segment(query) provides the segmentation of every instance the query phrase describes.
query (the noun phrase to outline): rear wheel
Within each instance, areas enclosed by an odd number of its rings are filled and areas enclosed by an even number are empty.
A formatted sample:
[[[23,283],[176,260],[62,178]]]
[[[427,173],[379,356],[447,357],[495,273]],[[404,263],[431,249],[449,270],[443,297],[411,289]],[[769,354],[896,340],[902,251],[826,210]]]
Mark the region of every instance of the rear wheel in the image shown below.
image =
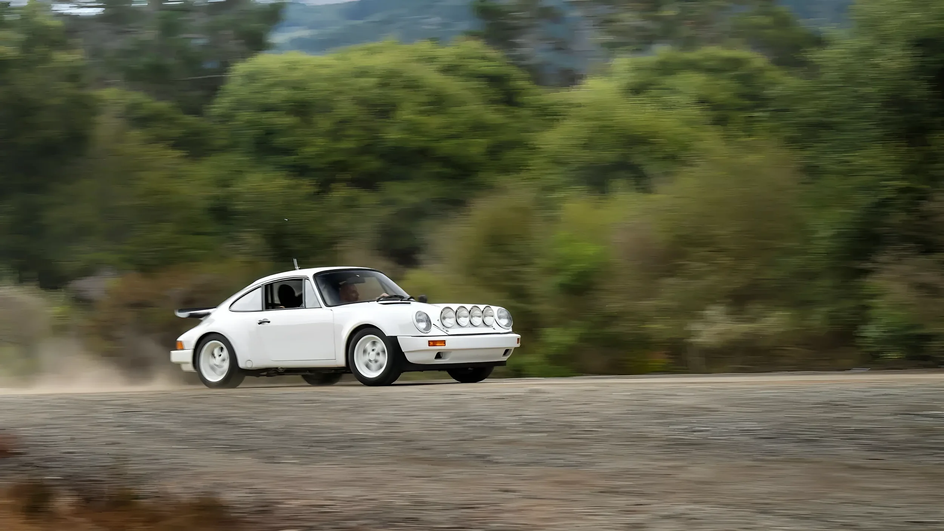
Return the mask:
[[[349,344],[347,356],[348,367],[357,380],[367,386],[383,386],[393,384],[402,374],[399,346],[377,328],[365,328],[354,335]]]
[[[316,373],[312,374],[307,374],[301,376],[307,384],[314,386],[328,386],[336,383],[342,378],[342,373]]]
[[[475,383],[483,381],[490,376],[494,369],[493,367],[490,366],[486,367],[470,367],[458,369],[451,369],[446,371],[455,381],[462,383]]]
[[[239,368],[235,352],[230,342],[223,336],[219,334],[208,334],[197,346],[193,365],[202,383],[209,388],[234,388],[240,386],[246,375]]]

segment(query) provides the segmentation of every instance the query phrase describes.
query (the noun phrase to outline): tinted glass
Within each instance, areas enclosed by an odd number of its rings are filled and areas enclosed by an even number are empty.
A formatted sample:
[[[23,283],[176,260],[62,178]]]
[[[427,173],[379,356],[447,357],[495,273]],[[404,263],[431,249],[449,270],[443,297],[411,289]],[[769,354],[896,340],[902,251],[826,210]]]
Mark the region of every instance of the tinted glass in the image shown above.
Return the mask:
[[[292,279],[271,283],[266,286],[266,309],[287,309],[304,308],[303,295],[303,283],[302,279]]]
[[[335,270],[315,275],[316,286],[328,306],[334,306],[359,302],[373,301],[382,295],[399,295],[405,298],[409,295],[381,272],[369,270]]]

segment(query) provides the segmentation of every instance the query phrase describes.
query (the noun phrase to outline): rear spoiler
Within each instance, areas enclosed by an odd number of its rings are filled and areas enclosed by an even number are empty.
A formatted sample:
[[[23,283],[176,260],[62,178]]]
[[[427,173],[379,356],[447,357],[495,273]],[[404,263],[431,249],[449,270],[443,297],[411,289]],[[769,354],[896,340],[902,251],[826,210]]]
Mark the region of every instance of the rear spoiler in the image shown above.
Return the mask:
[[[175,316],[182,318],[192,318],[201,319],[211,314],[216,308],[184,308],[175,310]]]

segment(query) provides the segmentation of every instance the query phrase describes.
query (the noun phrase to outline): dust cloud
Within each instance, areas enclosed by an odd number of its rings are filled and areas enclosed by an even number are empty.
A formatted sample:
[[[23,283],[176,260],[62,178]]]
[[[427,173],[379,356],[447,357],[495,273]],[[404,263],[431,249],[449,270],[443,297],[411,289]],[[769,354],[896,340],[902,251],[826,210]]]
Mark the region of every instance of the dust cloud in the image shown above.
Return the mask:
[[[43,342],[34,354],[40,365],[26,375],[15,376],[4,373],[0,366],[0,395],[94,393],[146,391],[164,391],[189,387],[179,369],[164,358],[168,367],[161,367],[161,363],[151,363],[145,375],[131,376],[115,364],[88,351],[76,340],[56,338]],[[155,344],[140,344],[141,359],[160,360],[157,356],[166,355],[165,349],[161,349]]]

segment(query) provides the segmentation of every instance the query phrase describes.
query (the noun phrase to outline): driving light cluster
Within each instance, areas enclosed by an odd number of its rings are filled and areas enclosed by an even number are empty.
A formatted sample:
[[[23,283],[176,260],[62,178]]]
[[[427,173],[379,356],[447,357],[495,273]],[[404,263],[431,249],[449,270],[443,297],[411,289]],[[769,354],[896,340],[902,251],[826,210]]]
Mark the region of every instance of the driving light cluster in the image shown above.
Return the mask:
[[[493,309],[490,305],[483,308],[473,305],[470,309],[462,305],[455,309],[450,308],[446,308],[442,310],[440,317],[440,321],[443,327],[448,328],[483,327],[490,327],[497,323],[501,328],[510,329],[513,323],[511,315],[506,309],[502,308]]]

